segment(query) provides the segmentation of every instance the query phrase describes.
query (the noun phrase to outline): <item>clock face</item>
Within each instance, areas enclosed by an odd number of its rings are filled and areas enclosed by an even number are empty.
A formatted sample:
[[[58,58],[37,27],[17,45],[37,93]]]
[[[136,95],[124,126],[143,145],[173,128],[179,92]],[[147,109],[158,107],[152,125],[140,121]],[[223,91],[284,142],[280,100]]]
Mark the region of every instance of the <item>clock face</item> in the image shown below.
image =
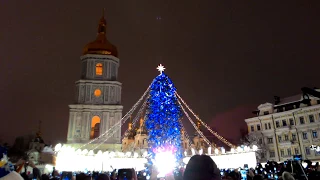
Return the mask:
[[[100,89],[97,89],[94,91],[94,95],[97,97],[101,96],[101,90]]]

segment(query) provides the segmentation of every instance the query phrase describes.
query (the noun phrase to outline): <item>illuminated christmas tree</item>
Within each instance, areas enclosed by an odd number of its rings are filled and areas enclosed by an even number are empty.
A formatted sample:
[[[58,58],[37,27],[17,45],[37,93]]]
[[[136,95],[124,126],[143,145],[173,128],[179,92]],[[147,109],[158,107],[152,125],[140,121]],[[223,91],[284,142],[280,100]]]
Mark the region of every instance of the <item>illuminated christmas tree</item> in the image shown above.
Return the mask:
[[[148,130],[148,137],[149,153],[151,154],[151,158],[152,162],[158,166],[163,162],[159,161],[164,161],[164,165],[167,169],[172,167],[173,169],[182,158],[181,139],[181,124],[179,123],[179,119],[182,115],[180,106],[179,106],[176,95],[175,96],[176,89],[171,79],[165,74],[163,72],[165,68],[160,64],[157,69],[161,72],[153,81],[151,85],[150,92],[150,96],[148,100],[147,119],[145,123],[146,127]],[[171,162],[168,162],[169,158]]]

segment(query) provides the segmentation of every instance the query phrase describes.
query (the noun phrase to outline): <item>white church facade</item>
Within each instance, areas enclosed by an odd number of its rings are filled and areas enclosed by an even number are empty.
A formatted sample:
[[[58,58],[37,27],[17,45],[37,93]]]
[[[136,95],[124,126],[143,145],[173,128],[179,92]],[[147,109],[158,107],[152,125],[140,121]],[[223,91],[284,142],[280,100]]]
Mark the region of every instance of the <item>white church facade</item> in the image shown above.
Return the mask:
[[[77,147],[89,142],[113,126],[117,123],[119,124],[118,130],[101,146],[101,149],[119,149],[121,146],[121,129],[119,121],[121,121],[123,107],[121,104],[121,83],[117,81],[118,77],[118,70],[120,63],[116,47],[109,42],[106,37],[106,21],[102,15],[99,24],[96,40],[86,45],[83,50],[83,55],[80,57],[81,61],[81,79],[75,82],[76,88],[75,103],[70,105],[68,130],[67,139],[67,143]],[[94,147],[94,143],[89,145]]]

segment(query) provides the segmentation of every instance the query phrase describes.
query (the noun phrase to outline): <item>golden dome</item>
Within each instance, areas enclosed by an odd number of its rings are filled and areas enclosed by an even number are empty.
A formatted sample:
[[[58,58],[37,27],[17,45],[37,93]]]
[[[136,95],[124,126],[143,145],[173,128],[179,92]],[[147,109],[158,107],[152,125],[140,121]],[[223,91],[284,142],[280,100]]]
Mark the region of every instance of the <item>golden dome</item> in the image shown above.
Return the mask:
[[[83,51],[83,55],[88,54],[93,54],[108,55],[112,55],[116,57],[118,57],[118,55],[117,48],[108,41],[106,37],[106,21],[104,17],[104,13],[103,13],[98,26],[98,31],[97,36],[95,41],[91,42],[84,47]]]

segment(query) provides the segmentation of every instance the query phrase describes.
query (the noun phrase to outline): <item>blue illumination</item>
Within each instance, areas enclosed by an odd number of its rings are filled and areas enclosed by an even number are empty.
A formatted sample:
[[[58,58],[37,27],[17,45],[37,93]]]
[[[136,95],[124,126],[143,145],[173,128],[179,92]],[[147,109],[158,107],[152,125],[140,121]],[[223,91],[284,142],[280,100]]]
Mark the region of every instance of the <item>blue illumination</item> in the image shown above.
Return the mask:
[[[149,152],[151,155],[151,159],[154,159],[155,155],[154,151],[159,148],[165,148],[172,147],[176,150],[175,155],[178,162],[182,159],[181,136],[181,126],[178,119],[182,116],[181,108],[178,103],[177,98],[175,94],[176,90],[172,81],[166,74],[162,73],[152,81],[150,92],[150,96],[148,100],[147,117],[145,124],[148,131],[148,138]]]

